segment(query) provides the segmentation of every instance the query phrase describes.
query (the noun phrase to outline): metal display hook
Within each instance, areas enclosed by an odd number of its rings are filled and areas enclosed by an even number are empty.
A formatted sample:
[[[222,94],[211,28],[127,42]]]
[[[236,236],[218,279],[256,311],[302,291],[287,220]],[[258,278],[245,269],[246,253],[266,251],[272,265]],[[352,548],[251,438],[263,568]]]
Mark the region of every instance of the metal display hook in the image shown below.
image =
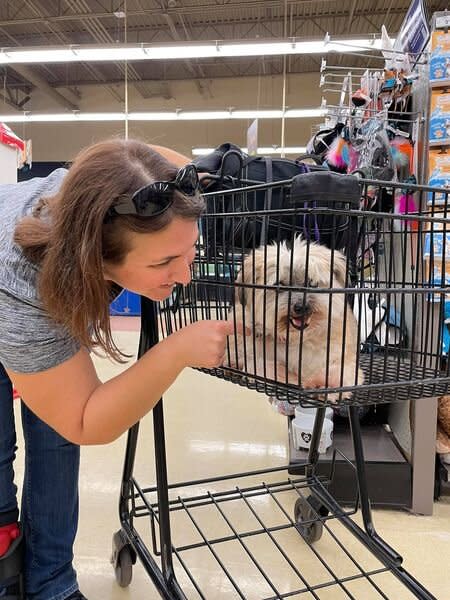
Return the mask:
[[[429,63],[427,59],[429,54],[428,52],[414,53],[406,52],[401,50],[377,48],[362,44],[355,44],[347,42],[342,42],[338,40],[333,41],[329,33],[326,33],[324,37],[324,44],[325,48],[329,45],[334,43],[334,44],[345,47],[365,50],[375,52],[383,52],[388,53],[392,59],[395,55],[400,56],[405,56],[407,55],[414,58],[421,56],[425,57],[425,61],[414,60],[415,65],[425,64]],[[347,54],[364,58],[386,60],[386,55],[367,54],[356,51],[354,52],[350,51]],[[330,49],[329,48],[328,53],[338,53],[338,50]],[[374,42],[378,39],[374,35],[373,42]]]

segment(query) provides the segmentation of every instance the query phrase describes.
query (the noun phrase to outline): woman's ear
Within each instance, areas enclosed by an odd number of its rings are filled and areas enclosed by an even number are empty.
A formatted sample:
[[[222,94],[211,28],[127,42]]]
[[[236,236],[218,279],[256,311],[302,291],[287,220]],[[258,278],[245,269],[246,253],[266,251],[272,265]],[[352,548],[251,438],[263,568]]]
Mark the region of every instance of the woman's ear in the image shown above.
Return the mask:
[[[113,278],[108,266],[107,266],[105,262],[103,262],[103,277],[105,281],[113,281]]]

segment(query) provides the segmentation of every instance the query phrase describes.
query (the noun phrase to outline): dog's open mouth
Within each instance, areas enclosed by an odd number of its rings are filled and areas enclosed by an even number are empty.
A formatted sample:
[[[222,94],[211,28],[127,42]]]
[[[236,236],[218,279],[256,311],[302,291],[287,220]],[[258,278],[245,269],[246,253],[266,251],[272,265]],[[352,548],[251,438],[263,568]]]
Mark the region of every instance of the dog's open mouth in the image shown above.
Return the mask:
[[[296,329],[301,331],[306,329],[310,323],[310,316],[302,316],[302,317],[295,315],[291,315],[290,320],[290,324]]]

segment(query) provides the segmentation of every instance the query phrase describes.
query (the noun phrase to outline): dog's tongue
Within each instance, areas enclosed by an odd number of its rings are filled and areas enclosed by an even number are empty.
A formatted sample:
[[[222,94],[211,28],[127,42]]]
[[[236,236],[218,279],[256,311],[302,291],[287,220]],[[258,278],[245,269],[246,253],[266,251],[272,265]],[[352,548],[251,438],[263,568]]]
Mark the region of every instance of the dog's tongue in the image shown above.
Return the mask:
[[[305,320],[306,319],[295,317],[291,317],[291,322],[294,326],[295,327],[299,329],[304,329],[302,328],[306,327],[307,323]]]

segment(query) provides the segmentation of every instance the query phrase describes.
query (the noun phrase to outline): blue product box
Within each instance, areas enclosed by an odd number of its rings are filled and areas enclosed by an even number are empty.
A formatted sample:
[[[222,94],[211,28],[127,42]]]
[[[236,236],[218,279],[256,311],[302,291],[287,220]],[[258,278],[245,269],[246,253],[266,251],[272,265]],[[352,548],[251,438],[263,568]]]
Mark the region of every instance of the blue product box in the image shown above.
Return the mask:
[[[429,126],[429,139],[430,143],[437,142],[446,144],[450,142],[450,94],[446,93],[442,93],[438,90],[434,90],[431,97],[430,121]]]
[[[450,199],[450,153],[438,151],[439,150],[430,150],[428,157],[429,175],[429,185],[433,187],[443,188],[449,191],[447,192],[430,192],[428,198],[428,204],[436,206],[444,206],[448,204]]]
[[[140,300],[140,296],[134,293],[124,289],[114,301],[110,305],[110,316],[140,316],[141,312]]]
[[[440,30],[432,32],[432,39],[430,63],[430,81],[435,82],[450,80],[450,34]]]
[[[441,80],[450,80],[450,56],[440,54],[432,55],[430,61],[430,80],[433,82]]]

